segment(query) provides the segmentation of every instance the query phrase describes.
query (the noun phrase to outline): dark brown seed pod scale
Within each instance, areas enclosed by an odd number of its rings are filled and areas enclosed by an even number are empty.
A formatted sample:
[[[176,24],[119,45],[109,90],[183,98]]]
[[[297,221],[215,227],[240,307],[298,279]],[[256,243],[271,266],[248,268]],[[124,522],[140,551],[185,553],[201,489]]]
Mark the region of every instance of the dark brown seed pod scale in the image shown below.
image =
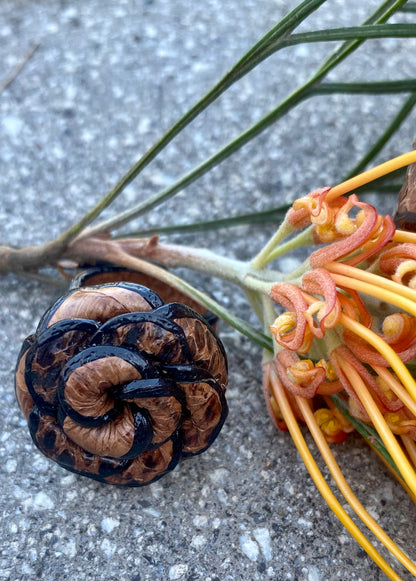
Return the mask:
[[[15,381],[17,400],[27,420],[32,439],[41,452],[68,470],[111,484],[130,486],[140,486],[151,483],[173,469],[182,457],[199,454],[210,446],[220,431],[228,412],[225,394],[227,379],[227,362],[224,349],[201,306],[157,280],[137,273],[110,269],[89,270],[76,280],[74,287],[45,313],[35,333],[24,341],[18,360]],[[149,290],[148,284],[159,291]]]
[[[399,193],[397,209],[393,217],[397,228],[410,232],[416,232],[416,164],[414,163],[408,166],[404,183]],[[416,149],[416,140],[413,144],[413,148]]]

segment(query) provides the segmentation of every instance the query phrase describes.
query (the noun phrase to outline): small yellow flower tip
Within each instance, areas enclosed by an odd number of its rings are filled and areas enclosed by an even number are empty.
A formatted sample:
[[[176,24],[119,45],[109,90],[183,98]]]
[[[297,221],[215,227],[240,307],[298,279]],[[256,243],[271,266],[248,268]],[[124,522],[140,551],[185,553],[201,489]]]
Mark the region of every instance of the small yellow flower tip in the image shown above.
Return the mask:
[[[315,375],[315,366],[313,362],[309,359],[298,360],[294,365],[289,366],[287,370],[287,375],[290,380],[295,383],[300,384],[307,382]],[[323,373],[320,370],[319,373]]]
[[[400,410],[396,412],[391,412],[384,414],[384,418],[393,433],[397,435],[405,435],[415,439],[416,433],[416,418],[410,414],[407,410]]]
[[[331,189],[328,187],[318,189],[303,197],[295,200],[288,212],[286,218],[287,221],[294,229],[299,230],[308,226],[311,222],[311,216],[315,216],[319,214],[322,208],[322,196]]]
[[[289,333],[296,327],[297,318],[296,313],[292,312],[285,312],[278,316],[274,322],[270,327],[270,329],[275,336],[280,338]]]
[[[319,365],[323,366],[326,372],[326,379],[331,382],[335,381],[339,378],[338,377],[335,371],[331,362],[330,361],[328,362],[324,360],[320,360],[316,365],[319,366]]]
[[[348,236],[355,232],[357,228],[357,218],[353,219],[349,215],[350,210],[354,207],[354,200],[357,200],[356,196],[352,196],[347,199],[336,215],[334,223],[336,232],[341,235]],[[362,216],[359,221],[362,223]]]
[[[289,393],[294,396],[300,396],[309,399],[315,396],[319,387],[324,381],[326,376],[325,369],[320,366],[315,366],[311,360],[301,360],[296,353],[288,350],[282,350],[276,357],[275,362],[276,370],[284,386]]]
[[[399,264],[395,272],[392,276],[392,280],[400,284],[404,284],[410,288],[416,288],[416,260],[405,260]]]
[[[270,328],[278,344],[289,349],[301,352],[305,352],[309,349],[312,339],[311,333],[307,329],[307,323],[303,315],[307,308],[307,303],[302,292],[297,286],[287,283],[276,283],[272,288],[270,292],[270,298],[287,309],[287,312],[292,313],[288,319],[284,317],[281,321],[279,315]],[[288,324],[290,324],[290,317],[294,317],[295,324],[292,331],[288,330]]]
[[[388,401],[387,405],[392,404],[396,403],[397,402],[397,398],[396,394],[392,390],[387,382],[383,377],[377,376],[376,378],[376,382],[379,388],[380,388],[380,392],[384,395],[384,399],[387,403]]]
[[[383,334],[387,336],[391,339],[395,339],[399,336],[403,334],[404,327],[408,332],[411,328],[411,324],[412,318],[404,313],[394,313],[396,314],[389,315],[385,318],[382,324],[382,330]]]
[[[391,346],[393,346],[396,352],[401,352],[411,347],[413,344],[416,337],[416,331],[415,318],[407,313],[397,313],[386,316],[382,324],[382,332],[387,343]]]
[[[320,408],[314,412],[315,418],[319,426],[326,438],[330,442],[335,442],[340,443],[345,440],[347,436],[346,432],[343,431],[343,427],[337,415],[334,411],[327,408]]]
[[[300,325],[296,323],[298,322],[296,313],[290,312],[285,312],[278,316],[274,322],[269,328],[278,344],[284,347],[289,347],[295,350],[299,353],[305,353],[309,350],[313,340],[313,336],[309,328],[302,326],[303,330],[303,335],[299,334]]]
[[[313,238],[315,243],[320,244],[328,244],[343,238],[343,235],[337,232],[333,225],[334,224],[326,224],[322,225],[315,225],[313,232]]]

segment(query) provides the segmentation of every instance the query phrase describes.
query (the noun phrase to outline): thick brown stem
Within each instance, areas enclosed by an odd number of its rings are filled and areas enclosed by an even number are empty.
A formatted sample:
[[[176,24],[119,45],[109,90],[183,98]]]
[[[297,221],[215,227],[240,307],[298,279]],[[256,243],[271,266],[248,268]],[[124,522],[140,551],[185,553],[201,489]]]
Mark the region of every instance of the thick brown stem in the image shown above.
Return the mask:
[[[0,274],[5,274],[12,272],[34,271],[47,266],[55,265],[63,254],[65,247],[63,244],[57,241],[52,241],[40,246],[32,246],[21,248],[15,248],[3,245],[0,245]]]
[[[168,268],[172,268],[184,266],[188,268],[226,279],[239,284],[247,266],[245,263],[224,257],[218,257],[208,250],[192,248],[178,245],[160,244],[157,236],[146,239],[124,239],[114,240],[102,237],[78,238],[67,244],[59,239],[41,246],[16,249],[0,245],[0,275],[9,272],[33,272],[48,266],[59,266],[63,260],[69,260],[79,265],[94,264],[105,262],[137,270],[148,271],[155,263]]]
[[[119,242],[96,237],[73,242],[68,245],[62,240],[51,241],[39,246],[32,246],[17,248],[4,245],[0,245],[0,274],[29,272],[33,272],[49,266],[57,266],[62,259],[70,259],[79,264],[94,264],[98,262],[113,262],[117,255],[119,258],[127,253],[120,247]]]

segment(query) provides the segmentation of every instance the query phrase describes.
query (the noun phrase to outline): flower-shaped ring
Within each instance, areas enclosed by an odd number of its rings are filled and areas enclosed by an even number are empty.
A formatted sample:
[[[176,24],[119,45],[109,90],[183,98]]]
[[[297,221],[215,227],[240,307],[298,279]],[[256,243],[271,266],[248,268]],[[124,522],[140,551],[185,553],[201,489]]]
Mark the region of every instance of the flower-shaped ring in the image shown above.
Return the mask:
[[[134,282],[140,274],[110,270],[104,273],[95,271],[78,279],[76,287],[54,304],[42,318],[35,334],[25,340],[19,356],[16,373],[16,393],[19,404],[28,422],[32,439],[41,452],[68,470],[108,483],[130,486],[140,486],[154,481],[173,469],[182,457],[201,453],[210,446],[220,431],[228,412],[224,393],[227,381],[227,363],[224,349],[214,330],[204,316],[189,306],[178,302],[165,303],[155,291]],[[163,291],[177,298],[178,293],[156,281],[150,280]],[[131,279],[97,285],[93,284],[98,276],[98,281]]]

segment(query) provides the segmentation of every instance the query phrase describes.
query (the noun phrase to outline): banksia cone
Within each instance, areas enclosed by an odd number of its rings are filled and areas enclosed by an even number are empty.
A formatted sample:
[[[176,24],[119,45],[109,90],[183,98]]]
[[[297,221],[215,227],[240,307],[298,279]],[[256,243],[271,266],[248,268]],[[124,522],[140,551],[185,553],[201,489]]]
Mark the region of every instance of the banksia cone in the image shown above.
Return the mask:
[[[111,484],[141,486],[154,481],[173,469],[182,457],[201,453],[211,445],[221,428],[228,411],[224,394],[227,381],[227,360],[222,344],[202,313],[202,307],[160,282],[136,273],[111,271],[90,272],[77,281],[76,287],[52,306],[42,318],[35,334],[25,340],[19,356],[16,372],[16,393],[19,404],[27,420],[33,441],[44,454],[68,470]],[[147,283],[157,289],[159,293],[131,280]]]

